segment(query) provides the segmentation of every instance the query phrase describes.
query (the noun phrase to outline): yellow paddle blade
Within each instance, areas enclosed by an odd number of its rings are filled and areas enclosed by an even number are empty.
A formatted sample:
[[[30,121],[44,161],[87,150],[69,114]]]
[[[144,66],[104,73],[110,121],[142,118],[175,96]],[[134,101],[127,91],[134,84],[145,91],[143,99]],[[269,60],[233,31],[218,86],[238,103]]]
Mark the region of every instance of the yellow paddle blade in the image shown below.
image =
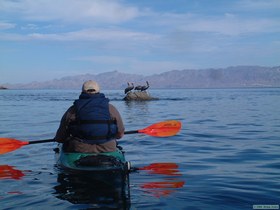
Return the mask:
[[[7,138],[0,138],[0,155],[3,154],[13,151],[17,149],[18,149],[24,145],[30,144],[28,143],[30,142],[20,141],[15,139]]]
[[[174,120],[168,120],[170,121],[165,121],[157,123],[156,123],[138,131],[140,133],[144,133],[152,136],[159,137],[166,137],[175,135],[180,131],[181,127],[181,122]]]

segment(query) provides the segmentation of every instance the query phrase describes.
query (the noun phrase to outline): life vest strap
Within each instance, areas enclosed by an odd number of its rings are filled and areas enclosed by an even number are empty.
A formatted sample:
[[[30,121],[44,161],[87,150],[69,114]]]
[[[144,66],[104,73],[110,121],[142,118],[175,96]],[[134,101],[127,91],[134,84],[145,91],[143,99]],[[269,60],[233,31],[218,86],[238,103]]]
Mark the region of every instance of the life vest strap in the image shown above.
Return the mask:
[[[110,120],[76,120],[70,123],[72,125],[87,124],[116,124],[116,119],[112,119]]]
[[[111,133],[108,133],[108,135],[100,136],[88,136],[86,137],[81,134],[77,136],[75,136],[79,138],[81,142],[89,144],[102,144],[110,141],[114,139],[116,139],[116,135],[112,135]]]
[[[105,136],[101,138],[101,136],[97,137],[94,137],[85,139],[81,139],[79,140],[83,143],[95,145],[93,144],[103,144],[108,142],[114,139],[114,138],[109,139],[107,138],[109,137]]]

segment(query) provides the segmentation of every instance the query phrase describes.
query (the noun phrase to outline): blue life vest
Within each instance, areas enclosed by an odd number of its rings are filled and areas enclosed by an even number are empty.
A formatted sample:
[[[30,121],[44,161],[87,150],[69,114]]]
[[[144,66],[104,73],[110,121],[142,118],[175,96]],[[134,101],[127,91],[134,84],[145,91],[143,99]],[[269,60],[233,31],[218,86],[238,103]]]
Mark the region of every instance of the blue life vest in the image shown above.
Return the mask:
[[[109,141],[115,138],[117,133],[117,129],[116,120],[111,119],[109,111],[109,99],[104,97],[106,96],[101,93],[93,94],[81,93],[78,100],[75,100],[74,105],[76,113],[76,120],[70,124],[70,134],[75,137],[78,137],[82,142],[90,144],[101,144]]]

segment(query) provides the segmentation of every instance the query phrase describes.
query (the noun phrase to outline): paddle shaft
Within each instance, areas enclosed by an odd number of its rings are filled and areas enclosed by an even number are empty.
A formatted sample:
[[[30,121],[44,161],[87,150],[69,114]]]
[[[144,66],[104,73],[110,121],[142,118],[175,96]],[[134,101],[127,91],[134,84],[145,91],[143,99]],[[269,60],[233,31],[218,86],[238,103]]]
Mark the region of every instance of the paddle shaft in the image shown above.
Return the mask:
[[[44,140],[30,141],[29,140],[28,144],[36,144],[40,143],[53,142],[56,140],[52,139],[46,139]]]
[[[181,127],[181,122],[174,120],[170,120],[168,121],[167,121],[156,123],[145,128],[144,129],[129,131],[124,132],[124,134],[130,134],[141,133],[156,137],[167,137],[175,135],[180,131]],[[15,150],[25,145],[43,143],[51,142],[55,142],[55,139],[49,139],[33,141],[27,142],[29,141],[21,141],[16,139],[8,138],[0,138],[0,154],[4,154]]]
[[[53,142],[56,140],[52,139],[46,139],[44,140],[31,141],[30,140],[28,144],[37,144],[42,143]],[[138,133],[138,130],[131,130],[133,131],[127,131],[123,133],[125,134],[131,134]]]
[[[124,134],[132,134],[139,133],[139,131],[137,130],[133,130],[131,131],[125,131]]]

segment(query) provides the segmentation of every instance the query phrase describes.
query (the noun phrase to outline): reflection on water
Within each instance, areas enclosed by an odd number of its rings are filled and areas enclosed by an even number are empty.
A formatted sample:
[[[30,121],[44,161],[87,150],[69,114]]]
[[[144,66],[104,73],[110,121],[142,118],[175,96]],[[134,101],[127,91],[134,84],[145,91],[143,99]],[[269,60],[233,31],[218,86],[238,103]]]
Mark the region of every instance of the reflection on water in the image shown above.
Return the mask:
[[[168,162],[169,163],[153,163],[147,166],[145,166],[138,169],[141,170],[147,170],[150,172],[148,173],[155,174],[172,175],[182,175],[179,172],[179,167],[176,163],[172,163]]]
[[[130,209],[130,198],[129,174],[119,171],[101,171],[97,172],[83,171],[77,171],[61,170],[58,174],[57,180],[58,184],[54,187],[55,191],[55,196],[60,199],[69,201],[74,204],[87,204],[92,208],[121,209]],[[144,189],[146,193],[150,194],[155,197],[167,196],[175,192],[177,188],[182,188],[186,182],[181,179],[182,174],[180,172],[177,163],[152,163],[152,164],[138,168],[134,171],[144,171],[147,173],[152,175],[149,180],[139,186],[140,188]],[[134,176],[132,172],[130,176]]]
[[[55,191],[55,196],[60,199],[69,201],[74,204],[88,204],[90,208],[123,209],[130,209],[129,175],[121,171],[103,171],[98,172],[82,171],[62,171],[58,173],[57,183],[59,183],[54,187]]]
[[[176,188],[181,188],[184,186],[185,182],[177,179],[166,179],[165,181],[151,182],[144,184],[140,187],[147,190],[146,192],[151,194],[156,197],[160,197],[167,196],[175,192],[176,192]]]
[[[178,165],[175,163],[153,163],[149,165],[138,169],[143,170],[148,170],[148,173],[156,175],[161,175],[158,181],[151,181],[141,184],[141,188],[146,190],[146,192],[151,194],[156,197],[160,197],[169,195],[174,192],[179,188],[183,187],[185,183],[186,182],[181,179],[182,174],[180,173]],[[166,176],[161,176],[164,175]]]
[[[130,195],[129,176],[133,176],[134,173],[129,174],[119,170],[103,171],[94,172],[90,171],[75,171],[58,168],[57,173],[57,184],[53,187],[54,191],[53,195],[61,200],[67,201],[73,204],[78,208],[88,209],[90,208],[107,209],[121,209],[126,210],[130,209],[131,205]],[[185,183],[181,178],[182,174],[180,172],[177,163],[153,163],[139,168],[135,168],[135,171],[142,171],[148,174],[152,175],[145,183],[141,183],[138,187],[142,189],[147,193],[157,198],[169,195],[177,191],[175,190],[183,187]],[[16,167],[7,165],[0,165],[0,179],[23,180],[25,175],[23,171],[16,169]],[[6,194],[23,194],[19,191],[10,191]]]
[[[4,165],[0,165],[0,179],[13,179],[18,180],[23,179],[21,178],[25,175],[24,174],[21,170],[16,169],[14,166]]]

